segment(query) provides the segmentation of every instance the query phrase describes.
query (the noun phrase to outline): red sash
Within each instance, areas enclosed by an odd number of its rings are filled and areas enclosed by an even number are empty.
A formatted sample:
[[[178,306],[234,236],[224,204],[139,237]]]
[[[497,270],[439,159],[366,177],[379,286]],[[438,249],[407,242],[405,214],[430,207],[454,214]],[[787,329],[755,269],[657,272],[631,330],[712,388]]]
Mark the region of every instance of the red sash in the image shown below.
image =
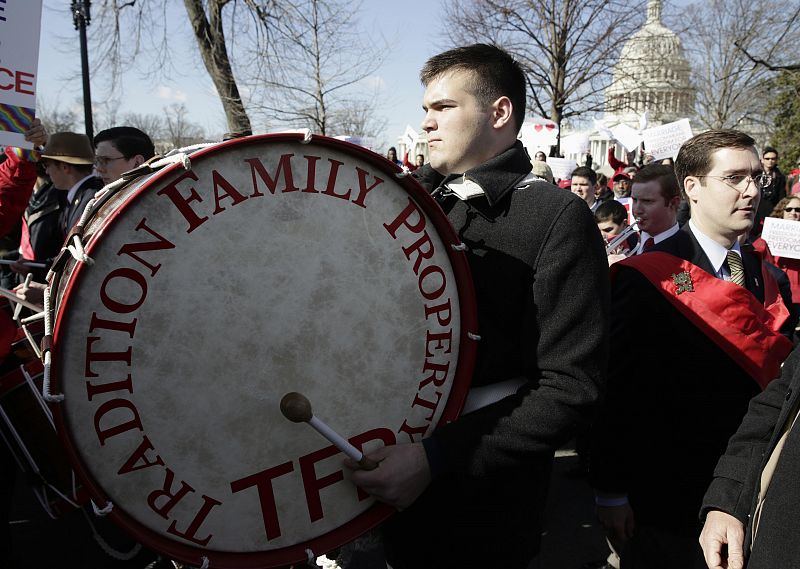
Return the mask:
[[[792,349],[792,343],[779,331],[789,314],[779,293],[777,282],[762,262],[765,301],[763,306],[748,290],[731,282],[720,279],[689,262],[664,252],[651,252],[623,260],[611,266],[612,279],[619,264],[637,270],[653,284],[671,304],[749,374],[763,390],[780,372],[780,366]]]

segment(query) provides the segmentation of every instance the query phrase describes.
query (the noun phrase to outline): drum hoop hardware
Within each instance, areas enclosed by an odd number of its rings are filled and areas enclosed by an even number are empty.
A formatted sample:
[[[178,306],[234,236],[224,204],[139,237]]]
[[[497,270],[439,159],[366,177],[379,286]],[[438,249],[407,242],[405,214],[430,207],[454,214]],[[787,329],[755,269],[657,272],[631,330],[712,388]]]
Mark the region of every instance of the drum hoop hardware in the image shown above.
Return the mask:
[[[468,247],[464,242],[456,244],[451,244],[451,246],[452,250],[457,251],[468,251]]]
[[[311,130],[307,128],[300,130],[303,134],[303,139],[299,142],[302,144],[309,144],[312,140],[313,135],[312,134]]]
[[[467,337],[472,340],[475,341],[479,341],[481,340],[481,336],[473,333],[471,332],[467,332]]]
[[[113,509],[113,503],[109,501],[106,504],[103,508],[99,508],[93,500],[90,500],[94,512],[97,517],[104,517],[111,513]]]

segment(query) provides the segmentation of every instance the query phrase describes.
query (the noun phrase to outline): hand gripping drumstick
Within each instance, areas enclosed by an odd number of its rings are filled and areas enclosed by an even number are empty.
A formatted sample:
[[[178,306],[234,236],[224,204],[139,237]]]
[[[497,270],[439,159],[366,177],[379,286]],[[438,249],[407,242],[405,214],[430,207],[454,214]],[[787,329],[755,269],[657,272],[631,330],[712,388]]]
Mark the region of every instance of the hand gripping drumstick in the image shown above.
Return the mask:
[[[280,408],[283,415],[292,422],[299,423],[306,422],[350,458],[359,463],[360,468],[364,470],[374,470],[379,464],[368,458],[344,438],[312,414],[312,408],[308,399],[302,394],[295,392],[290,392],[283,397],[280,403]]]

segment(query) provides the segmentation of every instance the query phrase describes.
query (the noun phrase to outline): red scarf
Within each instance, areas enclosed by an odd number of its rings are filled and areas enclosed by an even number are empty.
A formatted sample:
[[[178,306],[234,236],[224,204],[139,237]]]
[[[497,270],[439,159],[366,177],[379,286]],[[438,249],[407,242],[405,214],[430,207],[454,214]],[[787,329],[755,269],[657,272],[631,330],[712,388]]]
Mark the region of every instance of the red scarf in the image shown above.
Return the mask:
[[[762,262],[762,274],[765,300],[763,305],[746,289],[731,282],[720,279],[689,262],[664,252],[651,252],[629,258],[612,265],[612,279],[618,264],[635,269],[648,279],[676,309],[686,317],[752,377],[763,390],[780,372],[780,366],[792,349],[792,343],[780,333],[780,327],[790,315],[779,293],[777,282]]]

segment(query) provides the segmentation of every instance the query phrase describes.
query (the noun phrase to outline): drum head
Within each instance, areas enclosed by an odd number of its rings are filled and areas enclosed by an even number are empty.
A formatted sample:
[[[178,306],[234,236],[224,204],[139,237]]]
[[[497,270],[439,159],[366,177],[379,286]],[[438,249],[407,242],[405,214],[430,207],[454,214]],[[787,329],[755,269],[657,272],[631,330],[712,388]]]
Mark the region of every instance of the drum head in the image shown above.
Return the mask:
[[[278,407],[286,392],[301,392],[309,398],[315,416],[367,453],[383,445],[421,441],[441,422],[456,419],[466,394],[474,359],[475,305],[465,255],[452,247],[459,242],[438,206],[418,185],[383,158],[352,145],[321,137],[304,144],[298,135],[267,135],[225,142],[191,155],[191,171],[175,165],[123,189],[92,217],[85,230],[86,251],[94,264],[68,263],[56,281],[52,388],[65,395],[56,416],[75,466],[98,506],[114,504],[110,515],[146,545],[182,562],[198,565],[206,556],[212,567],[262,567],[294,563],[346,543],[384,520],[392,512],[350,484],[342,454],[307,424],[289,422]]]

